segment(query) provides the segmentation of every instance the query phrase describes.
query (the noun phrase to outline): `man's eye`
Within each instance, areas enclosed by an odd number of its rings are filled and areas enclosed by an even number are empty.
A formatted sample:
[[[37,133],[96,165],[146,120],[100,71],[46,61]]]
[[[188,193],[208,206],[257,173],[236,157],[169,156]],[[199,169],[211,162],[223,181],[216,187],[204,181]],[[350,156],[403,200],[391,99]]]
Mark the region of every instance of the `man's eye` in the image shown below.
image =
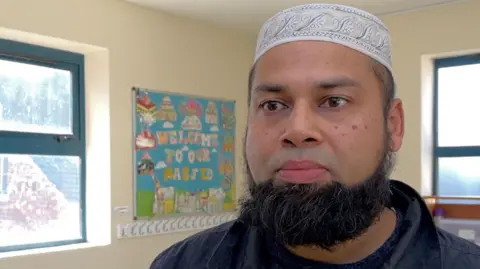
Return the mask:
[[[344,106],[344,105],[349,102],[344,98],[340,97],[331,97],[327,99],[319,106],[323,107],[332,108],[336,108]]]
[[[267,101],[263,103],[259,106],[264,110],[269,111],[275,111],[286,108],[286,105],[278,101]]]

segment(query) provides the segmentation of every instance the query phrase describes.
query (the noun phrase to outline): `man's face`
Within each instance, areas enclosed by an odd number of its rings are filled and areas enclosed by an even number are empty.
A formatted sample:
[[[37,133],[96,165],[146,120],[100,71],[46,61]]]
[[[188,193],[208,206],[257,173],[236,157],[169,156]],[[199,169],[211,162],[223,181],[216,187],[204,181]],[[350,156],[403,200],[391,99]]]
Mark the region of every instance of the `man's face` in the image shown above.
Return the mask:
[[[288,216],[298,229],[295,233],[292,227],[275,227],[273,233],[283,233],[281,240],[293,245],[305,243],[314,244],[327,248],[341,241],[357,236],[369,226],[389,200],[387,175],[391,167],[391,153],[399,149],[403,132],[403,121],[401,103],[394,101],[390,110],[384,113],[385,92],[373,69],[373,61],[368,57],[352,49],[328,42],[304,41],[283,44],[268,51],[257,63],[252,86],[245,150],[251,199],[243,204],[243,214],[255,218],[272,218],[272,225],[277,225]],[[334,231],[325,237],[313,238],[308,229],[332,229],[339,225],[347,228],[351,231]],[[302,219],[308,219],[309,214],[324,214],[324,219],[320,216],[312,216],[311,223],[301,223]],[[252,216],[252,207],[257,207],[257,216]],[[289,237],[284,228],[289,230],[294,236]],[[347,208],[354,206],[358,202],[359,209]],[[334,215],[342,211],[344,216]],[[311,237],[303,242],[300,238]],[[320,227],[316,227],[312,222],[316,222]],[[350,227],[358,227],[353,232]],[[286,221],[283,226],[291,225]],[[267,203],[275,200],[276,204]],[[299,232],[305,224],[303,232]]]

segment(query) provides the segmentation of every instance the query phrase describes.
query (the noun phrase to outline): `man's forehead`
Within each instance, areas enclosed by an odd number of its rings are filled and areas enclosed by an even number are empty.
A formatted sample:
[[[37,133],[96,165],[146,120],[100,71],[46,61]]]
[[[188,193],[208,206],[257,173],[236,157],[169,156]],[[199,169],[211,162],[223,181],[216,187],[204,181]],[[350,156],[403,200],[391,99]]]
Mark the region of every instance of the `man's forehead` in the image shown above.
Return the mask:
[[[308,81],[311,87],[318,88],[327,88],[328,85],[352,86],[361,84],[358,80],[367,79],[372,72],[373,62],[371,58],[352,49],[341,45],[329,42],[306,41],[283,44],[272,49],[265,53],[256,63],[254,73],[255,84],[271,84],[275,83],[280,84],[284,84],[296,81]]]
[[[337,76],[333,76],[323,79],[309,81],[310,87],[311,89],[320,90],[327,90],[335,88],[360,88],[362,87],[361,83],[353,78],[346,76],[339,75]],[[276,83],[264,82],[260,81],[259,83],[255,84],[252,90],[254,94],[271,93],[294,92],[299,90],[297,89],[292,89],[288,84],[280,83]]]

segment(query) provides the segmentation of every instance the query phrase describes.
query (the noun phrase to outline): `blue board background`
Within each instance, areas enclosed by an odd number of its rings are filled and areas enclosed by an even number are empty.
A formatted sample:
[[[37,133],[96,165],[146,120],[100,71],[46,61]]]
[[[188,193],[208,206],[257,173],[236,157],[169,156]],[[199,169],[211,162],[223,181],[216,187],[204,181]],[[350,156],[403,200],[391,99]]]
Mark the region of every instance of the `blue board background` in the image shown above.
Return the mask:
[[[208,147],[210,150],[210,163],[201,162],[189,163],[186,150],[184,153],[183,160],[180,164],[175,161],[167,165],[168,167],[181,168],[187,166],[190,168],[211,168],[214,177],[210,180],[201,180],[199,174],[196,180],[174,180],[170,179],[165,182],[163,169],[155,169],[155,175],[159,180],[162,187],[168,187],[172,186],[179,190],[191,192],[196,192],[212,188],[222,188],[222,181],[225,177],[220,173],[219,166],[219,161],[225,160],[230,160],[233,166],[235,165],[234,157],[235,151],[229,152],[223,152],[223,148],[224,144],[223,137],[229,133],[235,142],[235,123],[231,129],[227,130],[222,126],[222,114],[221,105],[226,106],[235,116],[235,102],[231,101],[190,96],[166,92],[158,92],[141,89],[139,91],[140,96],[147,94],[151,101],[156,104],[157,111],[165,96],[169,97],[176,113],[176,121],[170,120],[174,127],[172,128],[164,128],[165,121],[157,119],[148,129],[156,136],[156,131],[163,131],[182,130],[181,124],[184,119],[185,115],[181,113],[180,106],[192,100],[201,106],[202,112],[199,118],[202,124],[201,133],[214,133],[218,134],[218,145],[214,147]],[[165,161],[167,157],[164,149],[170,149],[174,150],[181,149],[186,145],[180,144],[175,145],[165,144],[166,145],[157,144],[156,148],[147,150],[139,149],[135,149],[135,156],[136,166],[146,151],[147,151],[155,165],[160,161]],[[136,172],[135,183],[136,191],[155,191],[155,185],[152,180],[152,176],[148,174],[139,174]],[[205,111],[209,102],[213,102],[217,109],[217,124],[207,124],[205,119],[206,115]],[[145,129],[141,121],[142,114],[135,112],[135,135],[137,135]],[[197,150],[204,147],[197,145],[188,144],[187,147],[191,150]],[[218,126],[218,131],[211,132],[211,126]],[[234,184],[234,172],[232,172],[232,184]],[[227,192],[231,188],[223,189]],[[211,152],[214,148],[217,152]],[[220,160],[219,154],[223,154]]]

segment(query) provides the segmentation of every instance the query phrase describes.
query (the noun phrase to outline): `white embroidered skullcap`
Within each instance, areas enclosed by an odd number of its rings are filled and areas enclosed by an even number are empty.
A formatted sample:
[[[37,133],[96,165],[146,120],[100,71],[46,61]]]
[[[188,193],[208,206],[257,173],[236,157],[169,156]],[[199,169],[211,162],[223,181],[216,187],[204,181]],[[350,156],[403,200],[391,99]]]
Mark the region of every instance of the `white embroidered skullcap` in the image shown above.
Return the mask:
[[[277,46],[288,42],[309,40],[316,41],[326,41],[340,44],[349,47],[369,56],[385,66],[392,73],[392,68],[390,35],[386,26],[379,18],[365,11],[348,6],[332,4],[307,4],[290,8],[277,13],[265,22],[258,35],[254,63],[270,49]]]

